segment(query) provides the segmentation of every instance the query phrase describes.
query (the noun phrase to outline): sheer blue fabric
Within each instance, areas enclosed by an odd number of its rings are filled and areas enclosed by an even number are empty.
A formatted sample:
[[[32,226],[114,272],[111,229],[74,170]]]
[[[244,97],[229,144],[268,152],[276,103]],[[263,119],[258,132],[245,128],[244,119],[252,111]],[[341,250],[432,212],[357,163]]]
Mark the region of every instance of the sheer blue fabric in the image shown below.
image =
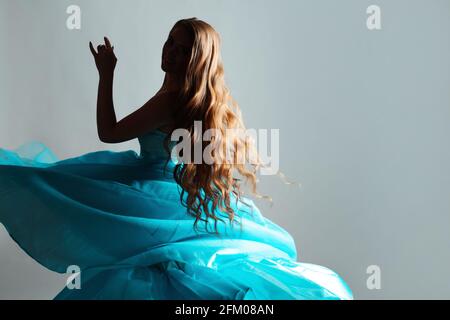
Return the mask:
[[[131,150],[119,152],[109,151],[96,151],[60,161],[47,146],[39,142],[29,142],[14,150],[0,149],[0,220],[10,235],[25,252],[42,265],[55,272],[65,273],[69,265],[77,265],[80,269],[81,289],[64,288],[54,299],[230,299],[234,300],[259,299],[352,299],[352,292],[340,276],[330,269],[313,264],[297,262],[297,252],[293,238],[286,230],[264,217],[253,201],[247,198],[242,202],[232,202],[241,225],[231,225],[223,213],[217,213],[226,222],[217,224],[219,236],[213,234],[212,222],[207,229],[201,220],[196,231],[193,226],[195,219],[180,202],[181,189],[173,178],[174,161],[170,160],[165,167],[168,154],[163,147],[164,133],[155,129],[139,139],[141,154]]]

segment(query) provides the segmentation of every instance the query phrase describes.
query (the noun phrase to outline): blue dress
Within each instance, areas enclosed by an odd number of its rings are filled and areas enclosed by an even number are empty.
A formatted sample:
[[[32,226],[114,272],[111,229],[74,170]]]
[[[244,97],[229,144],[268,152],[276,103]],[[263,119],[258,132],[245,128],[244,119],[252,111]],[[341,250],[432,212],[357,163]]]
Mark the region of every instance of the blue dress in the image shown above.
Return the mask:
[[[219,236],[212,234],[212,226],[205,231],[204,222],[198,221],[199,231],[193,228],[194,218],[180,202],[181,187],[174,181],[173,172],[176,161],[169,160],[165,169],[167,154],[163,146],[165,132],[154,130],[139,138],[141,151],[139,155],[133,150],[119,152],[109,151],[97,151],[59,161],[49,148],[38,142],[29,142],[14,150],[0,149],[0,220],[14,241],[32,258],[50,270],[65,274],[69,266],[77,266],[80,271],[79,277],[80,289],[66,286],[54,299],[230,299],[234,300],[261,299],[352,299],[352,292],[339,275],[327,268],[313,264],[296,262],[297,252],[293,238],[287,231],[263,216],[252,200],[244,198],[249,207],[241,202],[232,202],[243,227],[218,222]]]

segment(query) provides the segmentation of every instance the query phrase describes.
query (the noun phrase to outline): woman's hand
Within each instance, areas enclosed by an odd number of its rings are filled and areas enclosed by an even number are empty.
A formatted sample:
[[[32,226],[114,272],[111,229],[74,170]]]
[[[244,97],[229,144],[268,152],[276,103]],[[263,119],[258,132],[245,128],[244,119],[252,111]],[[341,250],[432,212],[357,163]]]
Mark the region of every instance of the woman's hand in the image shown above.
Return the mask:
[[[117,59],[114,53],[114,46],[111,47],[111,43],[107,37],[104,37],[105,43],[97,46],[97,53],[95,50],[91,42],[89,42],[90,51],[94,57],[95,61],[99,74],[101,78],[105,76],[113,76],[115,67],[116,65]]]

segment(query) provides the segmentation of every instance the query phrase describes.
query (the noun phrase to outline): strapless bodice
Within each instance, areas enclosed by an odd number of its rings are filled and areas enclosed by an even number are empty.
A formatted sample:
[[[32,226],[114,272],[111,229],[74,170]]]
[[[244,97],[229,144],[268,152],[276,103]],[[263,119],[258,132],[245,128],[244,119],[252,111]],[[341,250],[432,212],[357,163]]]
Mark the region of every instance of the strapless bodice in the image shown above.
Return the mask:
[[[140,156],[149,159],[161,159],[166,160],[170,155],[167,151],[164,146],[164,141],[167,133],[161,131],[157,129],[155,129],[142,136],[138,138],[140,146]],[[176,145],[177,141],[169,141],[169,149],[171,150]]]

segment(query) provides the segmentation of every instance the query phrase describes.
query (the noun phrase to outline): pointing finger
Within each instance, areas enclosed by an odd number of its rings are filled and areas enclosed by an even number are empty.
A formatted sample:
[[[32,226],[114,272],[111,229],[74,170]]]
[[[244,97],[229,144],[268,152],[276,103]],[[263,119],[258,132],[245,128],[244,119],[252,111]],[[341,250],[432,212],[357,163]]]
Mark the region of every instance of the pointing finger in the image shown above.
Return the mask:
[[[104,37],[105,43],[107,48],[110,49],[111,48],[111,44],[108,38],[106,36]]]

